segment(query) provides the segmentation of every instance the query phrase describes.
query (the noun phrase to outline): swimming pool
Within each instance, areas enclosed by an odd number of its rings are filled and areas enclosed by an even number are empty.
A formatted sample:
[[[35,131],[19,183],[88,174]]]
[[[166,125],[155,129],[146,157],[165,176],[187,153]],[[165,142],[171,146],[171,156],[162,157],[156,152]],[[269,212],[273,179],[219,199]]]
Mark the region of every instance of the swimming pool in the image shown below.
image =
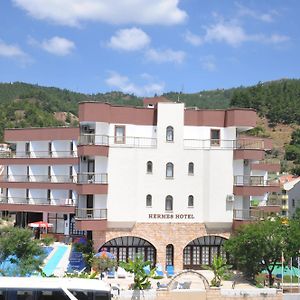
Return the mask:
[[[62,258],[66,252],[68,248],[67,246],[63,245],[58,245],[55,250],[52,251],[55,251],[46,264],[42,269],[45,274],[45,275],[50,276],[54,274],[54,272]]]

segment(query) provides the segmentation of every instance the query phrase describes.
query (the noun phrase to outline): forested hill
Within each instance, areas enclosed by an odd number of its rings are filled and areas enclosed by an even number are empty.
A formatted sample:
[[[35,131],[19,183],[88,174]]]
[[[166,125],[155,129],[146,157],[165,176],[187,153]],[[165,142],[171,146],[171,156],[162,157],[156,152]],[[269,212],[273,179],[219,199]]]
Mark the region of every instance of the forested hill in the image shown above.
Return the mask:
[[[73,126],[77,125],[76,118],[74,120],[73,115],[77,116],[78,108],[78,102],[85,101],[94,101],[109,102],[114,104],[142,106],[142,98],[120,92],[115,92],[91,94],[87,94],[79,93],[53,87],[46,87],[19,82],[13,83],[0,83],[0,139],[2,139],[4,127],[27,127],[31,126],[36,127],[67,125]],[[300,80],[292,79],[281,80],[262,83],[249,87],[240,87],[229,89],[220,89],[189,94],[170,92],[162,95],[171,100],[185,102],[187,107],[191,107],[221,109],[232,107],[244,107],[255,108],[262,117],[266,117],[273,126],[277,123],[291,124],[293,123],[300,124]],[[66,120],[58,120],[54,115],[55,112],[66,112],[67,116]]]

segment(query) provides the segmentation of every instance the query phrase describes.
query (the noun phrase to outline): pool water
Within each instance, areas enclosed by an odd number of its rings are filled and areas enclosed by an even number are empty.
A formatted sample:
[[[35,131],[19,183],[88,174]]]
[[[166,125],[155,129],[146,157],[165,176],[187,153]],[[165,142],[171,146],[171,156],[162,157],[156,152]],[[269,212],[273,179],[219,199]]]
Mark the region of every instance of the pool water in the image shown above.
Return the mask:
[[[67,246],[63,245],[59,245],[54,251],[55,251],[46,264],[42,269],[45,274],[45,275],[50,276],[54,274],[54,272],[62,258],[66,252],[68,248]]]

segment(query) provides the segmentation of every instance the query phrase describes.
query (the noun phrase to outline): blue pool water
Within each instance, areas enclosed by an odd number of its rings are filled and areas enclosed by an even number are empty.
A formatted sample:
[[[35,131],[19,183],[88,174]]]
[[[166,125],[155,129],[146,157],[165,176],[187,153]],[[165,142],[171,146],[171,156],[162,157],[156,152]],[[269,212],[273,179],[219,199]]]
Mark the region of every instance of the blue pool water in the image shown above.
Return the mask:
[[[44,273],[48,276],[52,275],[60,261],[66,252],[68,248],[68,247],[64,245],[61,245],[57,247],[57,248],[50,259],[48,261],[46,265],[42,269]]]

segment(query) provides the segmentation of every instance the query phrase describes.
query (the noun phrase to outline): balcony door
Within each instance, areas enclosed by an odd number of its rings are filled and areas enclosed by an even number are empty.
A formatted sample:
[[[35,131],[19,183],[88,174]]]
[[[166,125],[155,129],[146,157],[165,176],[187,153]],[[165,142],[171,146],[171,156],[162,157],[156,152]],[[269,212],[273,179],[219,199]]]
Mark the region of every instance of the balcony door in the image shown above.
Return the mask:
[[[93,195],[87,195],[86,198],[86,203],[87,213],[87,217],[88,217],[92,218],[93,216]]]
[[[95,167],[95,160],[90,160],[89,158],[87,168],[88,175],[86,176],[88,177],[87,179],[90,184],[91,181],[91,183],[95,181],[95,175],[94,177]]]

